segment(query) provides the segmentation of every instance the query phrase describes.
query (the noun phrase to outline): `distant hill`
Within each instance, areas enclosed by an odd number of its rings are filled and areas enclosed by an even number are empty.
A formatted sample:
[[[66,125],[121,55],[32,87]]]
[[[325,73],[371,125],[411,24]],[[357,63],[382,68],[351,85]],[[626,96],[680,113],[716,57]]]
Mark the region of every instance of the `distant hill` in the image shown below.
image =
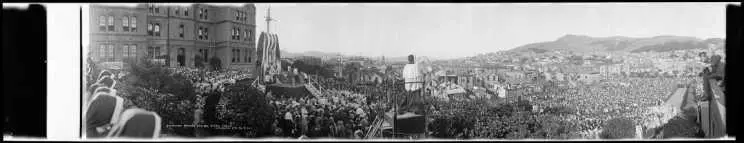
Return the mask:
[[[303,56],[323,57],[325,56],[334,57],[338,56],[338,53],[329,53],[317,51],[309,51],[297,53],[281,50],[282,57],[285,58],[291,58]],[[346,55],[341,55],[344,56]]]
[[[281,50],[281,54],[282,58],[293,58],[303,56],[323,57],[324,56],[335,57],[339,55],[338,53],[323,52],[317,51],[312,51],[300,52],[298,53]],[[407,62],[407,56],[403,56],[391,57],[387,56],[386,55],[385,60],[389,62]],[[437,60],[437,58],[434,58],[426,56],[418,56],[416,57],[417,61],[428,61]],[[366,57],[374,59],[377,59],[381,57],[379,56],[366,56]],[[346,57],[350,57],[350,55],[347,55],[341,54],[341,56]]]
[[[619,36],[607,37],[593,37],[582,35],[573,35],[569,34],[559,38],[554,41],[541,42],[529,44],[509,50],[509,52],[526,53],[534,53],[538,54],[553,51],[567,51],[577,53],[582,53],[597,52],[602,53],[625,52],[636,53],[650,51],[662,52],[688,49],[707,48],[708,44],[713,43],[721,44],[725,40],[720,38],[700,39],[695,37],[677,36],[660,36],[645,38],[635,38]]]

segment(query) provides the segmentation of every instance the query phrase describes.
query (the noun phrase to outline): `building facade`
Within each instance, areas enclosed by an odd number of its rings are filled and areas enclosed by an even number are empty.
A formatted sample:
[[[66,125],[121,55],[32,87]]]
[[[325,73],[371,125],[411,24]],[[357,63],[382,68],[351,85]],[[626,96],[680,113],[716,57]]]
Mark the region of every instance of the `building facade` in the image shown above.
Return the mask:
[[[221,67],[234,70],[252,71],[256,61],[255,38],[255,7],[252,3],[239,6],[216,6],[200,4],[195,4],[187,6],[163,5],[159,4],[141,4],[134,7],[94,5],[90,5],[90,44],[91,58],[98,62],[121,62],[127,59],[148,59],[165,65],[169,67],[198,67],[202,65],[207,65],[209,59],[218,58],[221,62]]]

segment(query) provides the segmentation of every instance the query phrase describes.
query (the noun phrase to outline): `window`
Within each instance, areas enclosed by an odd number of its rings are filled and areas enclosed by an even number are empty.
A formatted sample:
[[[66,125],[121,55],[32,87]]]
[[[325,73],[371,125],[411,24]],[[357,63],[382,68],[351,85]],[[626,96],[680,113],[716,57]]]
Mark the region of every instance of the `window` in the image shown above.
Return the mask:
[[[236,21],[241,19],[240,18],[239,12],[236,11],[235,14],[235,19]]]
[[[128,20],[129,18],[125,16],[126,17],[122,17],[122,28],[124,32],[128,32],[129,30],[129,20]]]
[[[130,56],[135,58],[134,59],[138,58],[137,57],[137,45],[131,45],[130,48]]]
[[[175,13],[176,15],[180,15],[180,10],[179,9],[181,8],[177,7],[175,9]]]
[[[106,31],[106,17],[104,16],[99,16],[99,30],[102,31]]]
[[[154,8],[152,4],[150,4],[149,6],[148,4],[149,12],[149,13],[153,13],[154,9],[152,8]]]
[[[250,62],[247,58],[249,53],[248,50],[245,50],[244,58],[244,62]]]
[[[244,39],[246,42],[249,36],[248,33],[248,30],[244,31],[245,38]]]
[[[106,54],[107,53],[106,46],[105,44],[101,44],[99,49],[98,52],[98,59],[102,60],[101,61],[105,60]]]
[[[155,52],[154,50],[155,56],[154,54],[155,58],[160,58],[158,57],[162,55],[161,54],[160,47],[155,47]]]
[[[114,46],[113,44],[109,44],[108,47],[107,51],[108,51],[107,57],[107,61],[114,61],[114,54],[115,54],[114,50]]]
[[[232,63],[236,62],[236,56],[237,58],[236,53],[236,49],[232,49],[232,55],[231,62],[234,62]]]
[[[155,5],[154,8],[154,13],[160,13],[159,8],[159,6]]]
[[[208,19],[208,9],[205,9],[204,12],[204,19]]]
[[[147,47],[147,58],[153,58],[154,56],[154,47]]]
[[[253,34],[252,31],[248,31],[248,33],[246,37],[247,37],[249,41],[252,41],[253,37],[252,38]]]
[[[131,16],[130,18],[130,22],[129,27],[130,25],[130,31],[133,32],[137,32],[136,27],[137,27],[137,23],[136,23],[137,21],[136,16]]]
[[[198,32],[198,39],[201,40],[203,39],[203,28],[201,27],[199,27]]]
[[[204,16],[203,12],[204,10],[203,9],[199,9],[199,13],[198,11],[199,17],[201,19],[203,19],[203,14]]]
[[[240,40],[240,35],[241,37],[240,33],[241,33],[239,28],[238,28],[236,33],[236,37],[237,36],[235,40]]]
[[[205,40],[209,40],[208,35],[208,28],[204,28],[204,38]]]
[[[234,28],[233,27],[231,35],[231,39],[235,40],[235,39],[236,35],[235,37],[236,29]]]
[[[123,58],[121,59],[129,58],[129,45],[123,45],[122,52],[122,56]]]
[[[239,61],[240,63],[240,58],[241,52],[240,54],[240,49],[236,49],[237,53],[236,51],[237,55],[237,59],[236,57],[238,63]]]
[[[112,16],[108,16],[108,31],[115,31],[114,26],[114,17]]]
[[[182,23],[180,26],[179,24],[180,34],[179,32],[179,37],[184,38],[184,26]]]
[[[184,8],[184,14],[185,16],[189,16],[189,9],[188,8]]]
[[[160,36],[160,27],[159,23],[156,23],[154,27],[154,32],[155,36]]]
[[[252,53],[247,53],[246,56],[248,57],[247,61],[250,62],[252,61]],[[248,52],[247,50],[246,52]]]
[[[148,35],[152,36],[153,34],[153,25],[150,23],[149,22],[147,28],[148,31]]]

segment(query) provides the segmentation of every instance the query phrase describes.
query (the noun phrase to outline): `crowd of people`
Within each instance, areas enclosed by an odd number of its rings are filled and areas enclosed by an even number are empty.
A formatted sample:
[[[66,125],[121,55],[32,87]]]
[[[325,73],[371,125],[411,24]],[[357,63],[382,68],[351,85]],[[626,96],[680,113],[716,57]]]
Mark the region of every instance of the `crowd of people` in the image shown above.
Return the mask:
[[[539,105],[544,107],[557,106],[569,106],[579,110],[575,114],[579,117],[581,124],[581,130],[593,130],[601,127],[604,121],[617,117],[624,117],[640,122],[643,117],[641,114],[650,107],[661,105],[664,101],[672,92],[676,91],[677,85],[689,82],[695,78],[684,77],[680,78],[631,78],[613,79],[613,81],[605,81],[613,84],[601,84],[587,85],[576,88],[560,87],[555,87],[547,86],[545,92],[540,92],[527,96]]]

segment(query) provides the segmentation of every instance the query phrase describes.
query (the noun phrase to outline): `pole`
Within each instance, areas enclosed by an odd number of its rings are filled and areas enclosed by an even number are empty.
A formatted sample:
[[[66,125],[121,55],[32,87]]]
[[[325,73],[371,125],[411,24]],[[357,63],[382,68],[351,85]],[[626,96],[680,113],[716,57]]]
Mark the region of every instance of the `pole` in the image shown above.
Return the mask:
[[[426,96],[424,92],[426,92],[426,80],[427,74],[424,74],[424,81],[422,81],[422,89],[420,92],[421,95],[424,101],[424,133],[423,137],[426,138],[428,133],[428,101],[426,100]]]
[[[392,138],[395,138],[396,134],[397,127],[396,124],[398,108],[397,101],[397,96],[395,96],[393,95],[394,100],[392,101],[394,102],[393,109],[393,125]]]

